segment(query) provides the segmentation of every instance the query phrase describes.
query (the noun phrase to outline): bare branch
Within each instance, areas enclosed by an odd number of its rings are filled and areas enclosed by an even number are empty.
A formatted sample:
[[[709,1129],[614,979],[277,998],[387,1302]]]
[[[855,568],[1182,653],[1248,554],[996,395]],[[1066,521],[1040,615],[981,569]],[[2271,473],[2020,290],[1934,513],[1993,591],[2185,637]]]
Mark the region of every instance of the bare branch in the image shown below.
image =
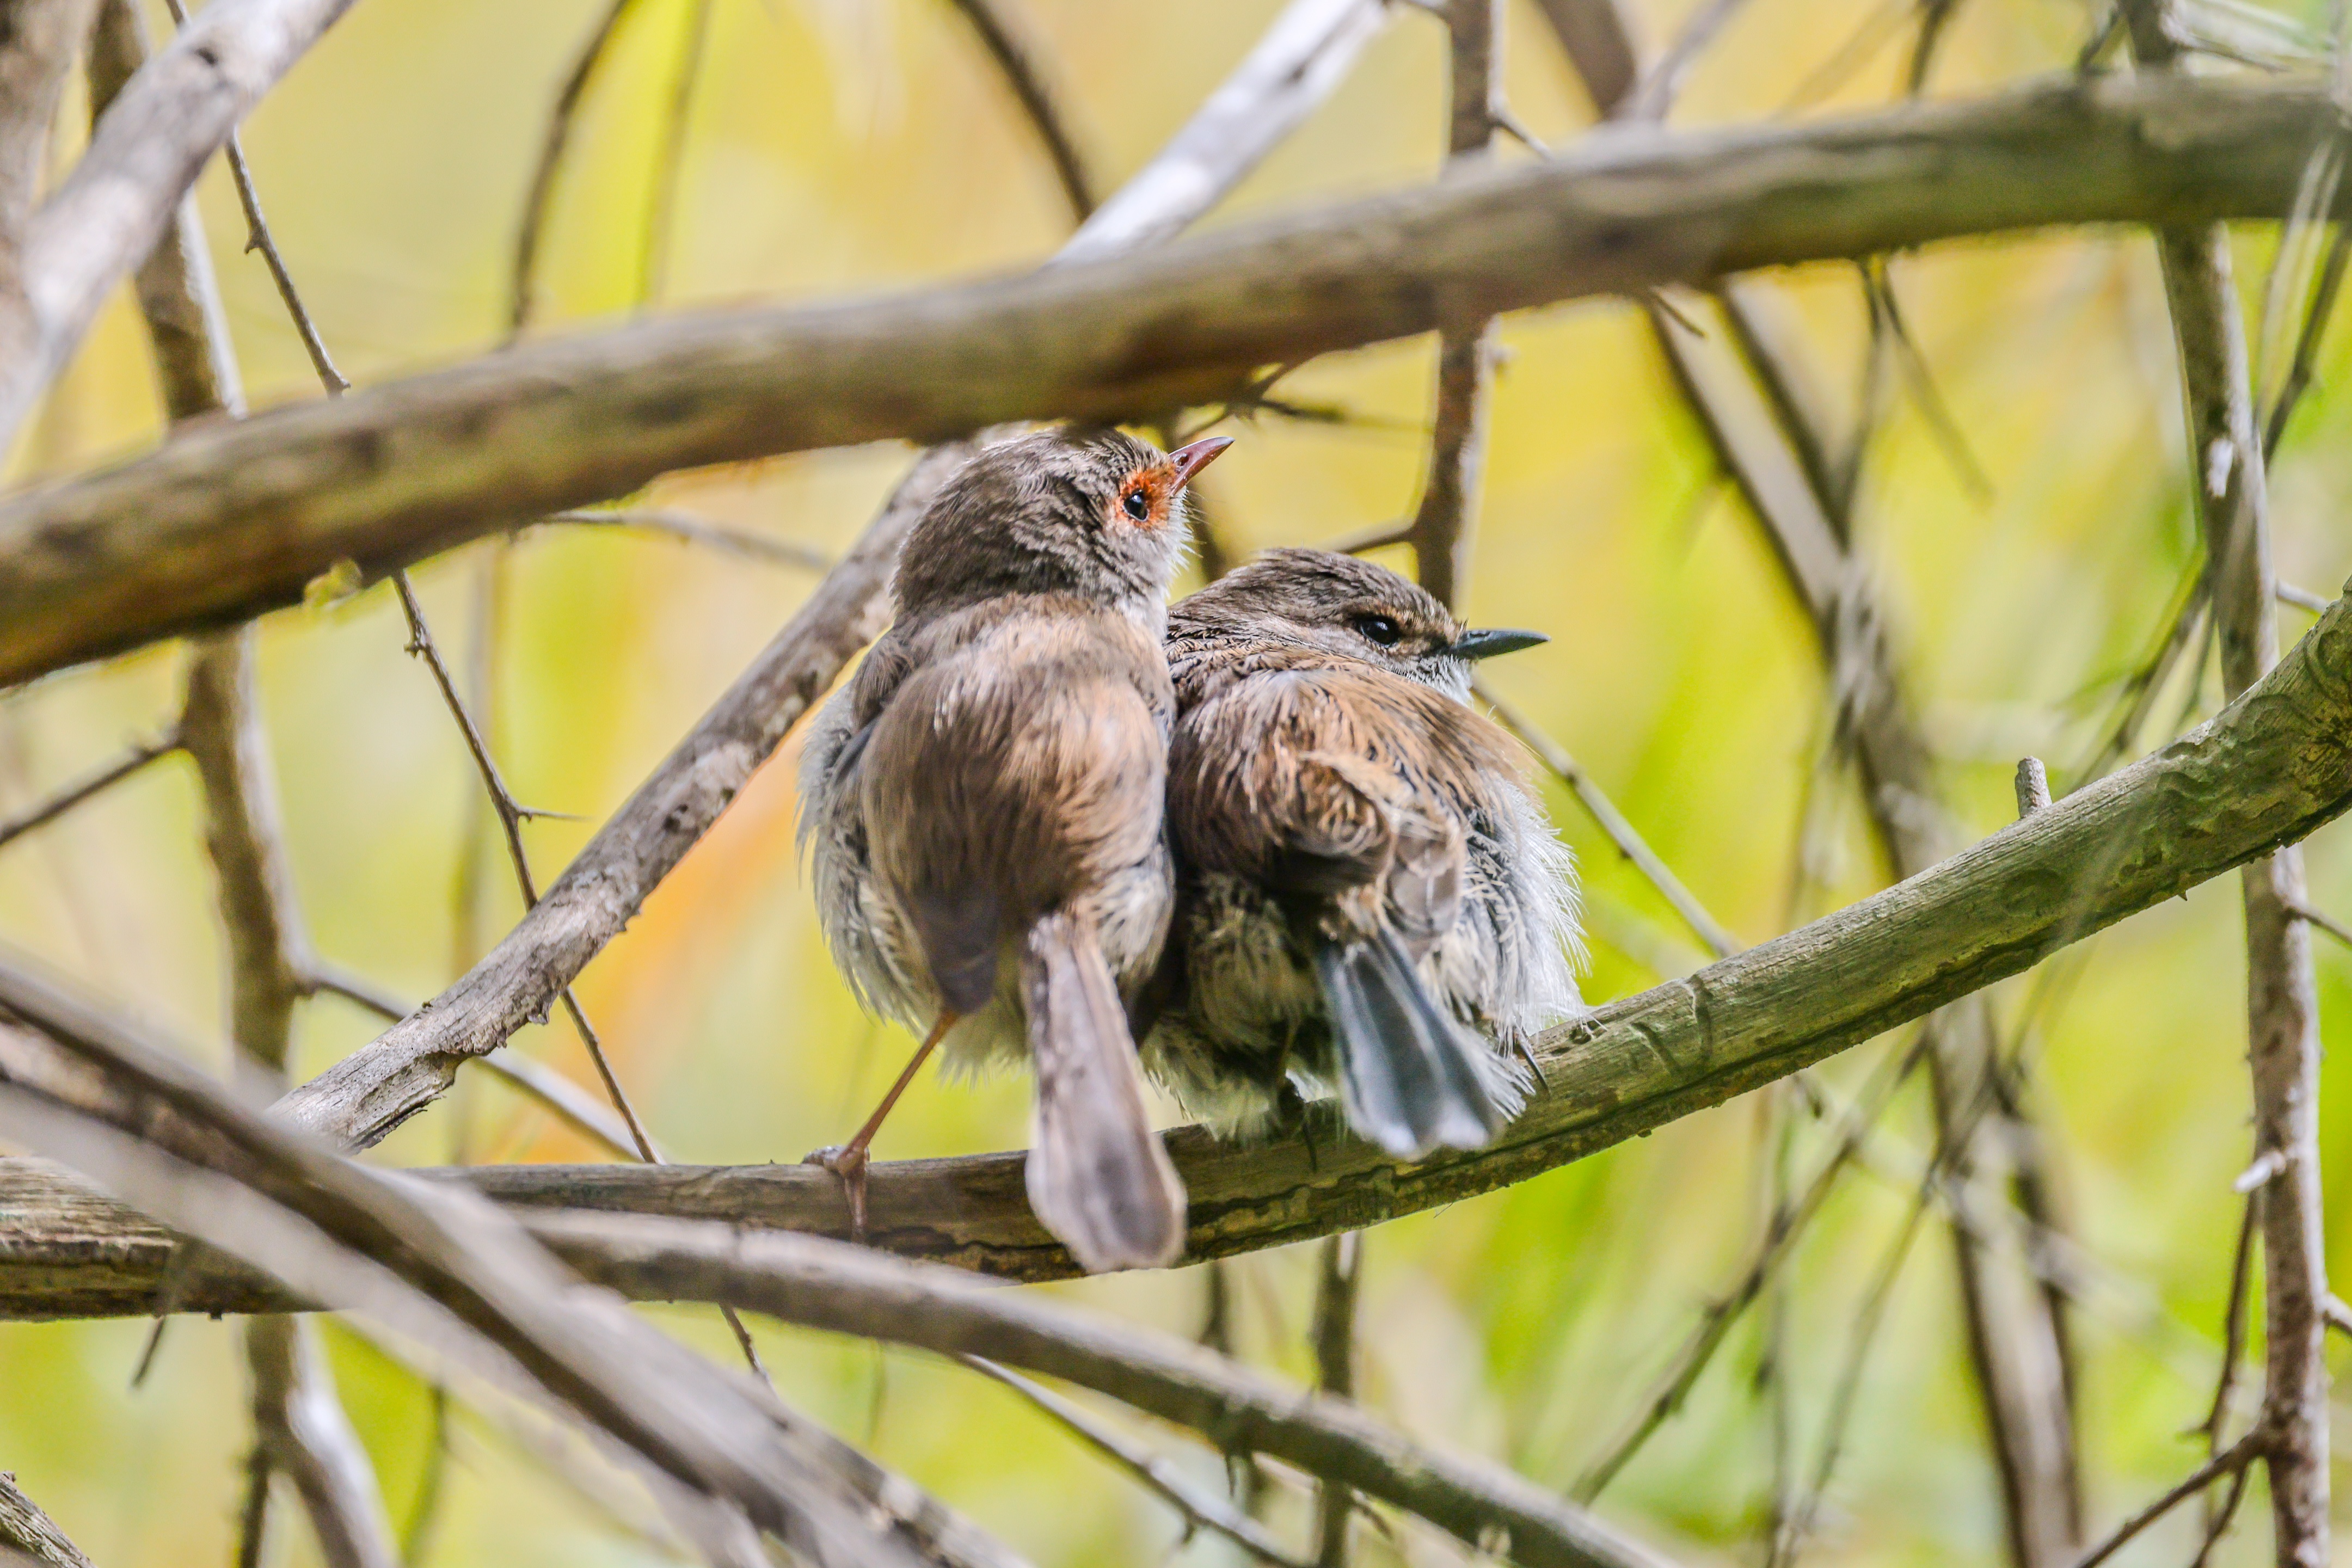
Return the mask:
[[[856,305],[701,314],[530,347],[321,404],[295,405],[226,427],[191,431],[149,458],[0,507],[0,681],[13,681],[198,624],[241,618],[299,598],[304,584],[344,560],[381,572],[481,533],[625,491],[673,467],[1040,415],[1110,418],[1228,394],[1259,368],[1561,298],[2055,222],[2192,221],[2277,211],[2297,185],[2301,149],[2334,123],[2326,94],[2297,88],[2104,80],[1797,127],[1626,140],[1566,157],[1475,172],[1427,188],[1244,225],[1147,255]]]
[[[251,1404],[260,1446],[270,1469],[290,1479],[302,1501],[329,1568],[393,1568],[396,1563],[372,1465],[338,1399],[311,1322],[303,1317],[278,1315],[255,1319],[247,1325],[246,1343],[253,1381]]]
[[[0,846],[51,821],[161,758],[181,749],[176,726],[161,736],[133,744],[121,757],[73,781],[48,797],[0,821]]]
[[[2183,1501],[2203,1491],[2216,1479],[2240,1471],[2263,1454],[2263,1433],[2259,1430],[2249,1433],[2228,1449],[2208,1460],[2185,1479],[2123,1522],[2115,1531],[2075,1561],[2074,1568],[2094,1568]]]
[[[1238,1147],[1187,1129],[1168,1137],[1193,1204],[1187,1255],[1195,1261],[1293,1243],[1452,1203],[1525,1179],[1782,1077],[2029,967],[2066,946],[2308,832],[2352,806],[2352,612],[2339,602],[2256,689],[2170,747],[2074,792],[1906,883],[1683,979],[1606,1005],[1538,1041],[1546,1089],[1494,1147],[1399,1166],[1318,1115],[1312,1136]],[[169,1238],[32,1163],[0,1161],[0,1199],[24,1219],[0,1249],[0,1316],[144,1315],[152,1309],[173,1247]],[[1067,1278],[1075,1266],[1037,1224],[1025,1201],[1019,1153],[873,1166],[869,1238],[877,1247],[1019,1279]],[[467,1169],[461,1179],[508,1203],[656,1213],[846,1236],[839,1184],[822,1170],[784,1165],[719,1168],[590,1166]],[[182,1311],[266,1311],[280,1300],[238,1271],[191,1267],[174,1302]]]
[[[297,905],[255,685],[254,632],[250,625],[199,641],[191,658],[179,735],[198,777],[205,806],[205,834],[227,950],[231,1032],[242,1071],[283,1092],[294,1009],[308,990],[311,961]],[[279,1315],[252,1319],[245,1333],[256,1436],[251,1496],[244,1521],[244,1553],[260,1553],[271,1471],[291,1480],[330,1568],[392,1568],[396,1560],[370,1460],[342,1409],[309,1322]],[[191,196],[181,201],[173,231],[138,269],[139,292],[163,374],[167,414],[174,421],[243,413],[242,388],[198,215]],[[146,47],[134,0],[107,0],[91,65],[93,112],[103,113],[136,70]]]
[[[1493,319],[1446,321],[1439,337],[1431,448],[1427,474],[1409,532],[1419,583],[1449,607],[1459,604],[1470,558],[1470,538],[1479,508],[1495,350]],[[1450,87],[1448,171],[1454,174],[1485,160],[1492,145],[1500,99],[1502,0],[1448,0]]]
[[[89,1562],[47,1514],[29,1500],[16,1485],[13,1472],[0,1471],[0,1550],[20,1554],[40,1568],[93,1568]]]
[[[950,0],[957,11],[965,18],[998,68],[1051,161],[1076,224],[1084,225],[1097,210],[1093,183],[1036,48],[1028,37],[1029,28],[1014,9],[1014,0]]]
[[[1310,1568],[1307,1563],[1284,1550],[1261,1523],[1216,1495],[1195,1486],[1182,1471],[1142,1445],[1130,1440],[1076,1405],[1039,1384],[975,1354],[958,1357],[965,1364],[1009,1388],[1168,1501],[1185,1519],[1187,1532],[1204,1528],[1230,1540],[1254,1558],[1275,1568]]]
[[[1100,260],[1170,239],[1211,208],[1331,94],[1368,44],[1384,30],[1395,10],[1386,0],[1293,0],[1247,56],[1157,155],[1085,222],[1055,258],[1057,264]]]
[[[634,0],[611,0],[559,90],[528,190],[510,275],[509,311],[509,338],[519,337],[531,318],[538,256],[551,212],[554,190],[582,100]]]
[[[904,1482],[856,1456],[743,1379],[719,1371],[600,1292],[586,1291],[510,1221],[463,1191],[363,1169],[254,1111],[185,1064],[171,1047],[24,968],[0,961],[0,1009],[47,1039],[68,1074],[97,1079],[99,1097],[86,1108],[27,1082],[16,1062],[0,1088],[0,1121],[11,1140],[52,1149],[159,1216],[282,1280],[299,1298],[366,1313],[408,1338],[511,1387],[518,1374],[633,1455],[667,1507],[730,1564],[757,1559],[747,1521],[818,1563],[914,1566],[932,1559],[1009,1563],[1009,1555]]]
[[[956,1274],[880,1256],[868,1249],[811,1237],[744,1233],[726,1226],[581,1214],[532,1215],[531,1231],[593,1278],[633,1295],[719,1301],[813,1327],[922,1346],[946,1354],[982,1356],[1082,1385],[1210,1437],[1222,1447],[1252,1449],[1351,1486],[1428,1520],[1468,1544],[1502,1552],[1528,1568],[1657,1565],[1662,1560],[1547,1490],[1483,1459],[1415,1445],[1350,1403],[1282,1386],[1187,1341],[1063,1309]]]
[[[79,340],[106,295],[163,237],[201,167],[254,104],[348,6],[352,0],[221,0],[190,26],[129,85],[98,127],[86,154],[62,186],[23,226],[20,289],[0,296],[0,443],[15,431]]]
[[[1355,1318],[1361,1264],[1361,1232],[1347,1232],[1327,1239],[1318,1249],[1318,1278],[1312,1332],[1318,1390],[1328,1397],[1351,1400],[1355,1395]],[[1326,1477],[1318,1481],[1316,1501],[1316,1568],[1348,1568],[1348,1525],[1358,1503],[1344,1481]]]

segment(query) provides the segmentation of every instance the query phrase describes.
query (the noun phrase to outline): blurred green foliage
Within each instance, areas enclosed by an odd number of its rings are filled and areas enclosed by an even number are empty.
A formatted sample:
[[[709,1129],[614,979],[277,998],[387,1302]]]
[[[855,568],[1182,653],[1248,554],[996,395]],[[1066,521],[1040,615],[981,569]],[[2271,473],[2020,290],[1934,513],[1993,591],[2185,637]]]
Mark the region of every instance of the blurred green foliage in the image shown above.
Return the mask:
[[[1492,678],[1584,762],[1709,908],[1751,942],[1867,892],[1882,880],[1844,774],[1825,758],[1827,700],[1811,633],[1625,303],[1592,300],[1508,321],[1469,603],[1475,618],[1553,634]],[[2041,754],[2065,787],[2195,559],[2169,328],[2147,239],[2095,232],[1945,247],[1892,263],[1908,324],[1990,491],[1975,492],[1912,394],[1893,397],[1863,468],[1860,539],[1895,619],[1898,651],[1972,833],[2006,821],[2015,758]],[[656,277],[643,229],[692,0],[639,0],[586,103],[555,200],[537,330],[726,300],[818,298],[1027,265],[1067,232],[1053,175],[963,24],[943,0],[718,0]],[[2221,884],[2137,919],[1996,994],[2005,1030],[2024,1040],[2083,1281],[2084,1437],[2095,1516],[2111,1520],[2187,1469],[2213,1375],[2247,1134],[2236,893]],[[1829,1141],[1787,1098],[1752,1097],[1526,1185],[1372,1235],[1362,1325],[1364,1397],[1402,1425],[1568,1485],[1626,1422],[1705,1303],[1734,1280],[1758,1230],[1773,1115],[1789,1113],[1800,1180]],[[523,191],[552,97],[598,1],[381,0],[355,10],[253,118],[247,141],[277,235],[342,367],[362,383],[496,347]],[[692,1162],[785,1161],[845,1133],[908,1042],[862,1019],[826,962],[793,856],[790,745],[581,984],[660,1142]],[[457,551],[417,574],[442,641],[485,682],[497,751],[526,802],[583,816],[526,829],[543,881],[631,789],[807,591],[803,574],[657,538],[545,528]],[[517,913],[463,753],[382,589],[264,624],[263,694],[305,915],[326,955],[414,998],[435,992]],[[0,1459],[104,1568],[227,1561],[247,1428],[240,1359],[226,1326],[178,1322],[143,1389],[129,1389],[142,1322],[0,1327]],[[1864,1296],[1912,1203],[1899,1175],[1851,1175],[1780,1280],[1601,1506],[1688,1562],[1759,1561],[1781,1425],[1809,1472]],[[933,1361],[762,1326],[761,1343],[785,1393],[1049,1564],[1170,1561],[1175,1521],[1003,1390]],[[0,929],[224,1059],[221,953],[188,771],[172,762],[0,855]],[[1940,1228],[1913,1244],[1874,1343],[1810,1559],[1822,1563],[1996,1563],[2001,1530]],[[1213,503],[1234,547],[1315,541],[1409,513],[1419,483],[1432,360],[1422,342],[1317,362],[1284,392],[1350,411],[1340,425],[1261,419],[1213,474]],[[1106,185],[1139,165],[1257,36],[1273,0],[1164,5],[1029,0],[1073,122]],[[1699,62],[1675,115],[1685,124],[1832,112],[1896,97],[1911,21],[1900,0],[1752,0]],[[1209,221],[1431,177],[1444,148],[1444,37],[1431,17],[1406,14],[1330,102]],[[633,1538],[497,1424],[460,1414],[433,1565],[643,1562]],[[26,801],[169,718],[183,655],[163,646],[0,701],[0,804]],[[648,501],[831,549],[854,536],[906,458],[879,448],[673,476]],[[151,444],[160,420],[142,331],[125,296],[109,312],[10,461],[17,481],[81,469]],[[2272,479],[2282,576],[2330,594],[2351,566],[2352,416],[2332,348]],[[1670,913],[1555,790],[1594,915],[1588,995],[1605,998],[1699,959]],[[2069,66],[2089,24],[2084,7],[2049,0],[1961,0],[1931,83],[1952,95]],[[256,404],[317,392],[217,167],[200,197]],[[380,1151],[392,1163],[591,1158],[586,1147],[491,1082],[473,1082]],[[430,1398],[415,1375],[339,1328],[334,1365],[398,1521],[410,1510],[430,1444]],[[1025,1135],[1025,1085],[925,1081],[880,1138],[885,1158],[1003,1148]],[[1233,1266],[1240,1348],[1301,1378],[1313,1259],[1292,1250]],[[1853,416],[1868,327],[1853,268],[1822,266],[1783,278],[1843,421]],[[1510,14],[1508,94],[1546,141],[1581,135],[1591,114],[1534,10]],[[1199,1270],[1066,1287],[1063,1293],[1182,1333],[1198,1329],[1207,1286]],[[2336,1260],[2352,1267],[2351,1084],[2331,1062],[2325,1111]],[[371,1035],[372,1021],[330,999],[300,1018],[305,1075]],[[2339,829],[2310,846],[2315,902],[2352,913],[2352,852]],[[1457,1562],[1449,1544],[1406,1525],[1366,1561]],[[517,1047],[592,1082],[562,1025],[525,1031]],[[2320,949],[2329,1035],[2352,1007],[2352,961]],[[1895,1102],[1886,1136],[1916,1151],[1931,1136],[1916,1085]],[[1885,1059],[1882,1041],[1820,1073],[1844,1098]],[[2126,1560],[2185,1562],[2188,1513]],[[2159,728],[2213,702],[2210,674],[2159,704]],[[678,1310],[660,1321],[724,1357],[713,1316]],[[2275,239],[2242,236],[2250,312]],[[2224,1560],[2263,1555],[2259,1496]],[[1641,17],[1653,40],[1672,37],[1686,6],[1666,0]],[[1857,38],[1859,64],[1835,83],[1816,72]],[[314,1560],[295,1527],[278,1561]],[[1205,1540],[1175,1560],[1227,1561]]]

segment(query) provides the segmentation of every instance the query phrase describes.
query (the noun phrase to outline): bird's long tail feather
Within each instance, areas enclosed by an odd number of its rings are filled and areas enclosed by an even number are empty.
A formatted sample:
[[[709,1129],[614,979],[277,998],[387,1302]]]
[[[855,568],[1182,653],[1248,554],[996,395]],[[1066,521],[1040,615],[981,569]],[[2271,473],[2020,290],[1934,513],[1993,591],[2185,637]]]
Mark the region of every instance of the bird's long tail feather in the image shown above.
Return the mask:
[[[1404,948],[1392,934],[1384,932],[1366,941],[1321,944],[1313,959],[1334,1032],[1343,1106],[1351,1126],[1397,1158],[1417,1159],[1439,1145],[1475,1149],[1487,1144],[1508,1118],[1480,1069],[1489,1049],[1431,998]]]
[[[1065,911],[1044,915],[1027,935],[1021,956],[1021,975],[1035,1079],[1034,1124],[1024,1179],[1032,1206],[1041,1220],[1089,1272],[1166,1265],[1181,1253],[1186,1229],[1186,1196],[1162,1144],[1148,1121],[1139,1058],[1129,1030],[1126,1011],[1092,926]]]

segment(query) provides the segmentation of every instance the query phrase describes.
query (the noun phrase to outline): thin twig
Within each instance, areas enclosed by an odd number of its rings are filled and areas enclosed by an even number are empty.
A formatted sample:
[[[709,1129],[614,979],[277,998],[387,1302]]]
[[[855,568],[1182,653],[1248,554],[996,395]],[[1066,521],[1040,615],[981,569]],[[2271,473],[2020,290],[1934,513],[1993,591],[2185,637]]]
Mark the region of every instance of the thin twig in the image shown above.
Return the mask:
[[[612,509],[574,509],[552,514],[522,526],[531,528],[554,523],[656,533],[760,559],[820,572],[830,570],[833,559],[813,547],[729,527],[676,511],[637,508]]]
[[[531,319],[538,259],[552,209],[554,189],[582,101],[634,0],[611,0],[577,57],[558,92],[527,193],[509,277],[509,338],[519,338]]]
[[[258,250],[318,375],[331,396],[348,390],[351,384],[335,365],[312,319],[306,308],[264,215],[238,132],[232,131],[226,142],[226,158],[247,227],[247,252]],[[185,26],[187,19],[184,0],[164,0],[176,25]]]
[[[1318,1249],[1318,1270],[1312,1333],[1318,1389],[1326,1396],[1345,1399],[1355,1397],[1355,1327],[1362,1252],[1361,1233],[1350,1231],[1328,1239]],[[1348,1528],[1357,1500],[1343,1480],[1318,1477],[1315,1505],[1316,1568],[1346,1568],[1349,1558]]]
[[[2352,929],[2305,903],[2297,902],[2287,905],[2287,913],[2320,930],[2340,944],[2352,947]]]
[[[2315,614],[2324,613],[2333,601],[2324,596],[2279,580],[2273,586],[2273,592],[2280,601]]]
[[[641,236],[638,301],[641,308],[652,301],[659,291],[682,169],[693,98],[703,68],[714,0],[687,0],[685,30],[677,70],[672,85]]]
[[[1825,1204],[1845,1169],[1856,1159],[1871,1130],[1893,1096],[1927,1053],[1927,1039],[1924,1030],[1895,1062],[1885,1069],[1851,1110],[1839,1137],[1794,1202],[1775,1215],[1738,1282],[1703,1310],[1701,1319],[1671,1360],[1668,1370],[1631,1426],[1586,1468],[1570,1491],[1580,1500],[1592,1501],[1686,1399],[1742,1312],[1753,1302]]]
[[[1128,1472],[1173,1507],[1185,1521],[1187,1533],[1204,1528],[1233,1542],[1254,1558],[1275,1568],[1311,1568],[1307,1562],[1284,1550],[1259,1521],[1218,1497],[1197,1487],[1178,1468],[1147,1448],[1129,1439],[1076,1404],[1042,1385],[978,1355],[957,1355],[957,1361],[1005,1386]]]
[[[2241,1470],[2264,1453],[2263,1432],[2259,1427],[2242,1437],[2228,1449],[2204,1462],[2186,1479],[2124,1521],[2108,1536],[2074,1561],[2074,1568],[2095,1568],[2183,1501],[2203,1491],[2215,1479]]]
[[[1566,783],[1595,822],[1625,859],[1633,864],[1716,958],[1728,957],[1745,948],[1696,899],[1570,753],[1545,732],[1480,681],[1473,687],[1498,719],[1526,744],[1542,764]]]
[[[0,846],[51,821],[118,783],[132,776],[151,763],[182,749],[177,726],[151,739],[136,743],[120,758],[67,785],[42,800],[0,821]]]
[[[1036,49],[1029,41],[1030,28],[1013,12],[1013,0],[949,0],[973,30],[1006,83],[1050,160],[1076,224],[1083,225],[1093,215],[1097,204],[1090,174]]]

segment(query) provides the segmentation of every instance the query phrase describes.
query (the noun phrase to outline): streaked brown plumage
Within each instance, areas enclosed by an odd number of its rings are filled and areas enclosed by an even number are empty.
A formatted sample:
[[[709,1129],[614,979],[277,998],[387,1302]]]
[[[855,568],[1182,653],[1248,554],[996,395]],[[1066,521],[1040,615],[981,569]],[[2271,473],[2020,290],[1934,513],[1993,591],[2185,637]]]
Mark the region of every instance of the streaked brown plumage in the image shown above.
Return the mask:
[[[1173,696],[1160,647],[1166,586],[1183,545],[1182,486],[1225,442],[1201,443],[1170,456],[1117,432],[1047,433],[985,451],[951,481],[909,536],[894,584],[897,621],[813,727],[803,761],[802,837],[811,854],[822,923],[837,961],[866,1004],[946,1044],[950,1061],[972,1065],[1027,1055],[1038,1079],[1027,1187],[1038,1216],[1090,1270],[1164,1264],[1181,1249],[1183,1191],[1148,1119],[1124,1000],[1158,961],[1172,905],[1172,872],[1162,835],[1162,787]],[[859,1188],[864,1146],[898,1090],[856,1140],[826,1158]]]
[[[1525,1074],[1513,1055],[1544,1024],[1579,1007],[1569,962],[1576,942],[1573,865],[1522,779],[1516,743],[1467,704],[1469,661],[1542,640],[1532,633],[1469,632],[1435,599],[1383,568],[1328,552],[1289,549],[1247,565],[1174,607],[1167,643],[1180,711],[1170,759],[1170,830],[1182,869],[1182,891],[1169,966],[1173,997],[1146,1045],[1147,1066],[1196,1114],[1230,1133],[1263,1127],[1289,1099],[1291,1077],[1336,1089],[1356,1130],[1402,1157],[1486,1143],[1525,1098]]]

